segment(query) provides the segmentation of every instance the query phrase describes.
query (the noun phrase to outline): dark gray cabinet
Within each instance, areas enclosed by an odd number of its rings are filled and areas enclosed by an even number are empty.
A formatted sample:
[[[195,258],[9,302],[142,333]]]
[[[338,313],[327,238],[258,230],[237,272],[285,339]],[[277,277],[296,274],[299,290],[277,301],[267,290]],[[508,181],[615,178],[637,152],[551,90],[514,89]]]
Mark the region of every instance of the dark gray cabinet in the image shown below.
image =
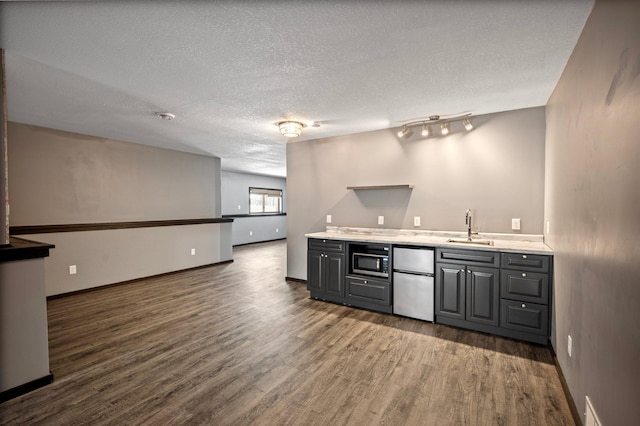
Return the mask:
[[[549,310],[551,290],[552,257],[545,255],[459,249],[437,248],[436,253],[436,322],[519,339],[541,344],[547,344],[550,324]]]
[[[499,322],[499,269],[476,266],[473,261],[468,260],[474,256],[473,252],[453,253],[449,252],[447,257],[448,261],[458,261],[463,264],[437,263],[436,274],[436,322],[447,323],[449,319],[456,321],[450,325],[461,325],[467,322],[497,326]],[[489,255],[492,261],[484,263],[493,264],[495,255]]]
[[[545,255],[475,249],[439,247],[435,251],[435,322],[547,345],[550,332],[550,311],[552,292],[553,256]],[[390,278],[366,276],[353,272],[348,258],[354,250],[362,248],[362,243],[310,238],[308,242],[308,274],[307,285],[312,298],[388,313],[393,313],[393,285]],[[391,251],[392,246],[383,244],[387,252]]]
[[[383,276],[388,273],[388,269],[381,271],[376,271],[376,275],[367,273],[365,270],[359,270],[356,265],[352,264],[355,253],[360,253],[373,254],[387,257],[387,265],[391,264],[392,252],[390,244],[383,243],[357,242],[351,241],[347,243],[347,274],[345,278],[345,302],[347,305],[385,313],[392,313],[392,284],[389,276]]]
[[[466,320],[472,322],[496,326],[499,324],[499,273],[498,269],[485,268],[468,266],[466,280]]]
[[[350,304],[357,301],[384,306],[391,306],[391,286],[389,281],[384,281],[375,279],[363,278],[348,276],[346,280],[346,290],[347,298]]]
[[[501,266],[500,303],[501,307],[500,326],[504,329],[516,334],[513,336],[546,345],[549,334],[550,275],[552,260],[550,256],[526,254],[522,253],[502,253]]]
[[[464,266],[456,265],[442,264],[438,263],[436,270],[436,287],[435,285],[436,300],[435,307],[437,316],[443,316],[463,320],[465,316],[465,295],[466,291],[465,286],[466,274]]]
[[[332,240],[322,240],[310,239],[308,243],[307,287],[310,292],[311,297],[323,299],[342,303],[345,295],[345,265],[344,242]]]

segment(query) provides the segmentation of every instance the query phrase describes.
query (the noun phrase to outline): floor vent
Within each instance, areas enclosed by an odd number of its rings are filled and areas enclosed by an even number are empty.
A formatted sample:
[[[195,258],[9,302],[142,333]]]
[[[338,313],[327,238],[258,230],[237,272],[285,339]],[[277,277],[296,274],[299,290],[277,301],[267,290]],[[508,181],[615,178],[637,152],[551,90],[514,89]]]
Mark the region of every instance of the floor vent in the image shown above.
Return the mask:
[[[585,426],[601,426],[601,423],[598,417],[588,396],[585,396],[585,407],[586,405],[585,414]]]

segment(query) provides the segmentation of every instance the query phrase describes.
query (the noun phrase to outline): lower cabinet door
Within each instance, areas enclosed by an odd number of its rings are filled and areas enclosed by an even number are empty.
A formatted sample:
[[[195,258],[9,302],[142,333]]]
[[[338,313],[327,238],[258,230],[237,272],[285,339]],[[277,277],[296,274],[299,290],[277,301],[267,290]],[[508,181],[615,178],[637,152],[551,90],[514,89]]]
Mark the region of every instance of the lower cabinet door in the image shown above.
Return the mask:
[[[391,301],[390,286],[389,282],[374,280],[354,278],[348,277],[346,285],[347,297],[351,299],[371,303],[388,306],[391,305]]]
[[[530,333],[544,335],[548,335],[548,306],[520,301],[516,301],[501,299],[501,315],[500,326],[509,329]]]
[[[323,291],[324,271],[324,255],[322,252],[314,251],[309,250],[308,253],[308,266],[307,289],[311,291]]]
[[[465,267],[459,265],[437,264],[436,273],[436,285],[435,291],[436,295],[435,302],[436,315],[440,315],[465,320]]]
[[[325,269],[326,291],[327,294],[334,294],[332,295],[343,297],[345,289],[344,283],[345,271],[345,258],[344,254],[327,253],[324,255]]]
[[[490,268],[467,267],[466,286],[466,320],[473,322],[495,326],[499,325],[499,270]]]

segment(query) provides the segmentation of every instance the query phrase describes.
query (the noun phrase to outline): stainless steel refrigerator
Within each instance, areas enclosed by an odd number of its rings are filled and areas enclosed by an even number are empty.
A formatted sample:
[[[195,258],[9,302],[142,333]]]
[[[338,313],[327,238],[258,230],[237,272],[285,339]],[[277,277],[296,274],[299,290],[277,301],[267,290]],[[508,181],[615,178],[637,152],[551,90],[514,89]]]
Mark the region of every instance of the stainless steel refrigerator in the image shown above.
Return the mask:
[[[434,250],[429,248],[409,247],[394,247],[392,259],[393,263],[393,313],[404,316],[434,322]]]

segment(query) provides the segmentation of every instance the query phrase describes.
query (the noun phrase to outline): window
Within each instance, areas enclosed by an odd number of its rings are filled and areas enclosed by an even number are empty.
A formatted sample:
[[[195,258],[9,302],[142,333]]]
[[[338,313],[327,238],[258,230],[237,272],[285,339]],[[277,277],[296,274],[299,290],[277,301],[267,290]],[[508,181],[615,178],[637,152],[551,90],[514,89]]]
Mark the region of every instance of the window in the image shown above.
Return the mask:
[[[274,214],[283,213],[282,190],[277,189],[249,188],[250,203],[250,214]]]

